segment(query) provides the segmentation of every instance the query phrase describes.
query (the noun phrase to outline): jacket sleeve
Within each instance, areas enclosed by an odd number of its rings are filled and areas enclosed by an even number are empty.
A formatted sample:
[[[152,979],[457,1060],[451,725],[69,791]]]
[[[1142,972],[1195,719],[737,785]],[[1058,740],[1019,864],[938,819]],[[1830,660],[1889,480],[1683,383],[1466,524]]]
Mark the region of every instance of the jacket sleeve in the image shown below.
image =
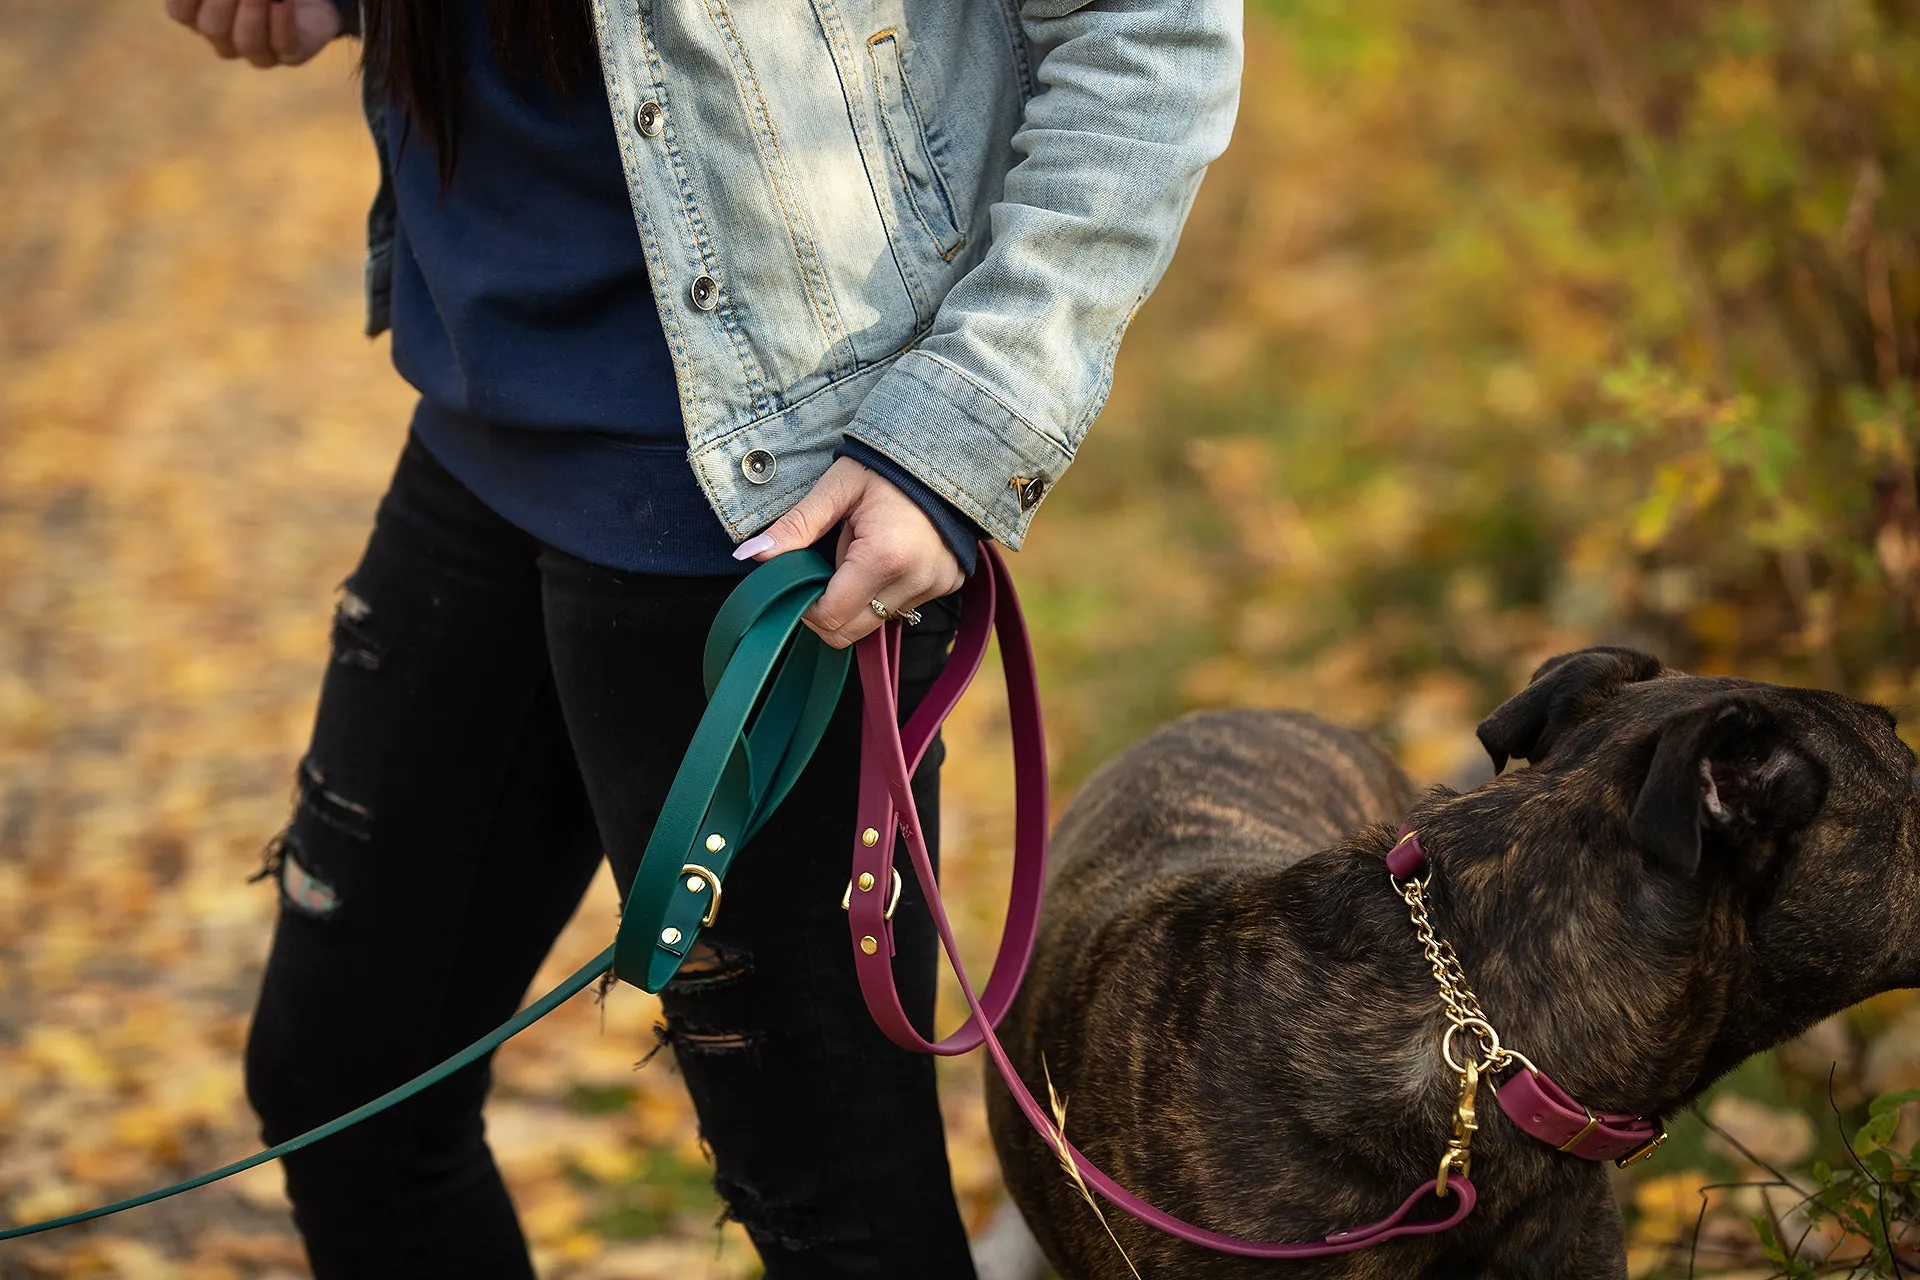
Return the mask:
[[[1242,64],[1241,0],[1024,0],[1019,12],[1032,52],[1036,88],[1012,142],[1019,157],[990,213],[991,247],[945,297],[926,336],[876,382],[846,432],[930,482],[1001,543],[1018,549],[1040,500],[1065,470],[1108,394],[1117,347],[1128,323],[1166,269],[1206,167],[1227,145],[1237,108]]]

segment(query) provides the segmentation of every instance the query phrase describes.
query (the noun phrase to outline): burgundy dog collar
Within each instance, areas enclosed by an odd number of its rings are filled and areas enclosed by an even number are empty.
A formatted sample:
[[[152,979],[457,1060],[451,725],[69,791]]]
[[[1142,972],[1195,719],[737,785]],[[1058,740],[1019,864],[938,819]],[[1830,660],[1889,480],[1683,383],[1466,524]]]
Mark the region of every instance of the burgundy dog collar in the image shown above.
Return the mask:
[[[1666,1141],[1666,1132],[1657,1120],[1618,1112],[1596,1112],[1575,1100],[1569,1093],[1522,1056],[1509,1050],[1522,1068],[1494,1089],[1502,1112],[1521,1130],[1562,1152],[1592,1161],[1613,1160],[1622,1169],[1651,1155]],[[1420,874],[1427,861],[1416,831],[1403,828],[1398,842],[1387,858],[1387,870],[1396,881],[1409,881]]]

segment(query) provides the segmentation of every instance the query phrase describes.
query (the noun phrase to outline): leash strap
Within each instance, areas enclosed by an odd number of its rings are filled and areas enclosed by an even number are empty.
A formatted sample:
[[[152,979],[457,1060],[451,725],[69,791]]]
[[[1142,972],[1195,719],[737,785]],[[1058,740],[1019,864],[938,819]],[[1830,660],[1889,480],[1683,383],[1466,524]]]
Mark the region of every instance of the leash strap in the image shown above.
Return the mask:
[[[834,650],[801,626],[801,616],[820,594],[833,569],[810,549],[779,556],[748,577],[716,614],[703,657],[703,680],[710,700],[649,839],[627,899],[616,938],[612,967],[617,978],[656,993],[672,978],[704,926],[716,919],[722,904],[722,882],[735,854],[760,828],[794,784],[830,722],[850,664],[846,650]],[[764,693],[766,703],[749,727],[749,717]]]
[[[1476,1191],[1464,1176],[1449,1179],[1450,1212],[1439,1218],[1408,1220],[1417,1207],[1437,1198],[1432,1182],[1423,1183],[1388,1218],[1311,1242],[1254,1242],[1206,1229],[1159,1210],[1120,1186],[1073,1146],[1024,1084],[994,1032],[1016,994],[1034,946],[1045,874],[1048,828],[1047,769],[1032,649],[1009,574],[996,546],[982,543],[982,563],[963,599],[962,629],[946,669],[903,730],[899,727],[896,689],[901,626],[895,621],[856,645],[864,695],[862,774],[849,901],[849,922],[856,968],[871,1014],[888,1038],[906,1050],[950,1056],[984,1044],[1007,1089],[1030,1123],[1104,1199],[1150,1227],[1214,1251],[1258,1258],[1300,1259],[1357,1251],[1399,1236],[1433,1234],[1456,1226],[1475,1207]],[[911,774],[944,719],[981,663],[989,632],[998,632],[1008,693],[1016,775],[1016,840],[1012,892],[1003,937],[984,995],[977,994],[964,967],[939,889],[911,791]],[[895,830],[901,832],[941,940],[968,1004],[969,1017],[959,1030],[937,1042],[929,1042],[912,1027],[901,1008],[892,974],[888,883]]]
[[[190,1179],[130,1199],[23,1226],[0,1229],[0,1242],[73,1225],[145,1205],[204,1186],[305,1148],[384,1111],[426,1089],[488,1054],[600,978],[612,964],[613,948],[609,947],[534,1003],[491,1032],[444,1061],[364,1105],[271,1148]]]
[[[832,567],[814,551],[783,554],[749,574],[728,598],[713,621],[703,659],[703,679],[711,699],[673,782],[633,885],[615,943],[505,1023],[449,1058],[364,1105],[278,1145],[209,1172],[133,1198],[40,1222],[0,1229],[2,1242],[130,1210],[204,1186],[313,1145],[418,1094],[494,1050],[610,971],[652,992],[669,979],[704,922],[711,922],[721,901],[721,879],[739,846],[748,841],[786,795],[826,730],[849,668],[849,657],[801,629],[799,619],[831,577]],[[680,932],[674,945],[660,941],[670,928]]]
[[[1476,1202],[1471,1182],[1455,1177],[1452,1213],[1440,1219],[1406,1221],[1435,1192],[1425,1184],[1382,1221],[1307,1243],[1255,1243],[1197,1227],[1141,1201],[1098,1169],[1065,1138],[1023,1084],[993,1030],[1013,1001],[1034,946],[1044,882],[1048,821],[1046,760],[1031,647],[1005,562],[992,544],[983,542],[983,569],[967,586],[961,631],[946,669],[903,730],[898,723],[899,622],[892,622],[857,646],[865,696],[859,834],[848,898],[857,974],[875,1020],[892,1041],[910,1050],[952,1056],[984,1044],[1023,1114],[1105,1199],[1149,1226],[1216,1251],[1263,1258],[1306,1258],[1355,1251],[1397,1236],[1443,1232],[1464,1218]],[[703,657],[703,680],[710,699],[643,855],[614,944],[513,1018],[444,1061],[357,1109],[255,1155],[141,1196],[0,1232],[3,1241],[92,1220],[190,1191],[307,1147],[404,1101],[491,1052],[608,972],[652,993],[665,985],[722,904],[722,881],[733,858],[783,799],[823,736],[847,674],[848,657],[800,629],[800,619],[832,573],[816,553],[801,550],[770,560],[741,583],[716,616]],[[991,632],[999,634],[1009,693],[1017,783],[1015,872],[1002,940],[983,1000],[968,979],[934,874],[909,784],[913,770],[982,662]],[[916,874],[971,1012],[963,1027],[935,1044],[918,1035],[901,1008],[891,971],[892,833],[903,832]]]

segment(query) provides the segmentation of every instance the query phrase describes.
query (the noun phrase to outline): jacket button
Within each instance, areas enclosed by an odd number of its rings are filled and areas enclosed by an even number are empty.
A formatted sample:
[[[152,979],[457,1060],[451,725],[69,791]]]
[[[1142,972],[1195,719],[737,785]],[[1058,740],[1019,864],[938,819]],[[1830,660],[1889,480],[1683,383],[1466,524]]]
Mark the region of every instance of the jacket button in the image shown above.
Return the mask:
[[[1020,510],[1024,513],[1038,504],[1048,488],[1048,480],[1045,476],[1035,477],[1015,476],[1010,479],[1010,487],[1016,491]]]
[[[757,485],[766,484],[774,478],[777,471],[777,460],[771,453],[763,449],[754,449],[744,456],[741,467],[744,476],[751,483]]]
[[[702,274],[693,281],[689,291],[690,298],[694,307],[703,312],[711,312],[717,307],[719,288],[717,283],[710,275]]]
[[[639,131],[644,137],[651,138],[658,137],[662,131],[663,111],[657,102],[649,100],[638,106],[636,113],[636,123]]]

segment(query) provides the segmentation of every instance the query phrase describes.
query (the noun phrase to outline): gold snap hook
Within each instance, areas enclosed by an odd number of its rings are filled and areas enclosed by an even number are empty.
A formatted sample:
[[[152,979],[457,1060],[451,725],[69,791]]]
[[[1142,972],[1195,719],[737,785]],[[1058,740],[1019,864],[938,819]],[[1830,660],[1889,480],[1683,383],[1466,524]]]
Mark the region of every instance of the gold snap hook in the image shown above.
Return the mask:
[[[1461,1178],[1470,1177],[1472,1137],[1478,1127],[1475,1112],[1475,1103],[1480,1075],[1479,1063],[1469,1059],[1461,1073],[1461,1084],[1456,1106],[1453,1134],[1440,1161],[1435,1184],[1435,1196],[1443,1198],[1448,1194],[1449,1173],[1457,1171]]]

